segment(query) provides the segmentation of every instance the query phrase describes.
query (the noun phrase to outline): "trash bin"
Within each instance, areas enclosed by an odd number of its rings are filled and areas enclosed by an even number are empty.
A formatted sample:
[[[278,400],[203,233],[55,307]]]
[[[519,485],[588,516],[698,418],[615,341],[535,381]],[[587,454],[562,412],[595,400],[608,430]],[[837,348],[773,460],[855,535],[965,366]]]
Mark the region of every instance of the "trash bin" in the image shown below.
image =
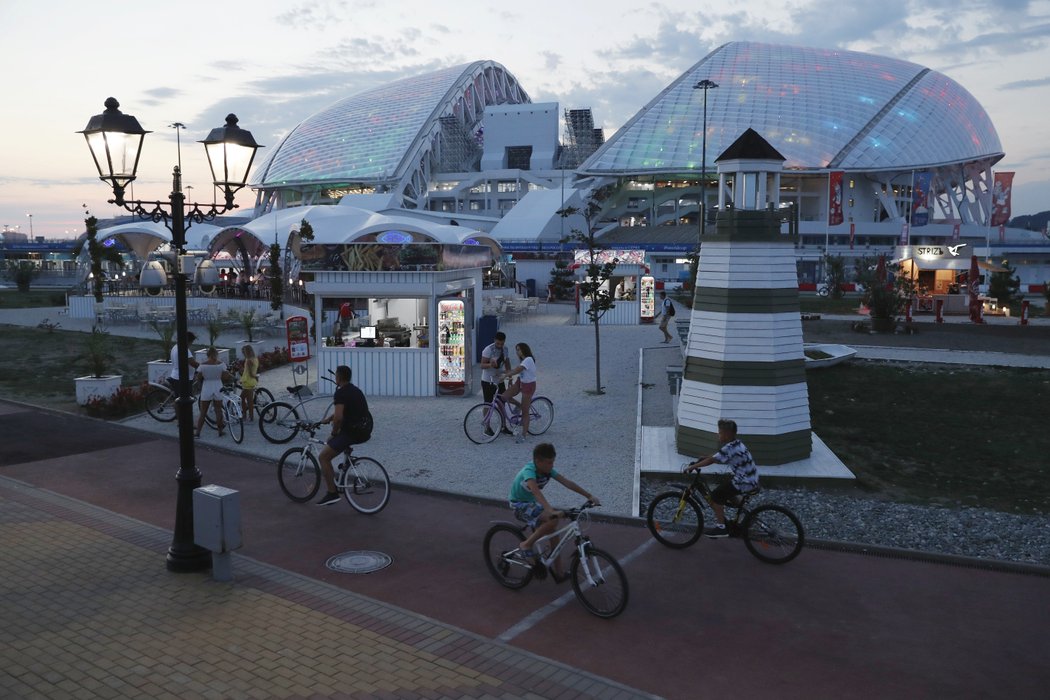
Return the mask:
[[[476,362],[481,362],[481,354],[485,347],[492,343],[495,338],[495,334],[498,330],[498,317],[494,315],[484,315],[479,318],[477,327]]]

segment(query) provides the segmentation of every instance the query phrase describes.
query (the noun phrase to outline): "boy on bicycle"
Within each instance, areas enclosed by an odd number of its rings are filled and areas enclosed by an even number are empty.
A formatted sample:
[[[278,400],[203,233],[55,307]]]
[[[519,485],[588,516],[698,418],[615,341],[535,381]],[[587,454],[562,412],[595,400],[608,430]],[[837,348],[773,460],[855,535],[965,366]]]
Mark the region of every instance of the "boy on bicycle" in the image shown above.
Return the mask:
[[[712,506],[717,522],[715,526],[704,530],[704,536],[711,538],[726,538],[728,534],[725,524],[725,505],[741,494],[757,490],[759,486],[757,467],[750,452],[743,442],[736,438],[737,428],[735,421],[721,418],[718,422],[718,436],[721,447],[715,454],[686,465],[683,472],[692,472],[715,463],[731,466],[732,472],[731,477],[717,486],[712,492]]]
[[[554,468],[556,453],[554,446],[549,443],[539,443],[533,450],[533,460],[525,465],[518,473],[512,483],[509,495],[510,504],[516,515],[533,529],[532,534],[519,544],[519,548],[506,553],[503,557],[516,559],[523,561],[536,556],[532,548],[536,541],[554,531],[561,513],[551,507],[543,493],[543,489],[550,480],[554,479],[567,488],[583,496],[596,505],[600,505],[600,501],[589,492],[574,482],[558,473]]]

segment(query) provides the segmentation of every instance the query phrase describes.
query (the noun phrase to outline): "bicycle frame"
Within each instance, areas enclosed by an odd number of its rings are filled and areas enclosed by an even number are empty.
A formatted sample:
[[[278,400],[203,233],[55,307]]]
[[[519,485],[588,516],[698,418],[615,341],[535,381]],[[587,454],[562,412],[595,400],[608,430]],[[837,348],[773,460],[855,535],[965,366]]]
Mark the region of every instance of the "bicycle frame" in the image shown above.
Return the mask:
[[[563,550],[571,540],[578,553],[588,584],[592,586],[598,585],[592,573],[592,565],[587,556],[587,546],[590,542],[589,538],[583,535],[578,520],[583,511],[565,515],[571,520],[566,525],[552,533],[540,538],[533,543],[533,548],[537,553],[539,562],[548,569],[557,561]],[[553,545],[546,556],[540,553],[545,547],[549,541],[558,537],[557,544]],[[527,525],[519,529],[526,530],[531,529]],[[520,525],[517,523],[507,523],[516,526]]]
[[[694,474],[691,483],[684,486],[682,494],[682,501],[679,506],[680,510],[684,505],[685,499],[699,500],[694,496],[698,493],[710,509],[713,505],[712,490],[698,469]],[[728,503],[723,506],[727,508],[733,508],[735,512],[731,522],[733,526],[740,525],[743,519],[749,511],[748,506],[749,499],[760,491],[757,490],[740,494],[736,503]],[[727,524],[731,521],[727,517]]]

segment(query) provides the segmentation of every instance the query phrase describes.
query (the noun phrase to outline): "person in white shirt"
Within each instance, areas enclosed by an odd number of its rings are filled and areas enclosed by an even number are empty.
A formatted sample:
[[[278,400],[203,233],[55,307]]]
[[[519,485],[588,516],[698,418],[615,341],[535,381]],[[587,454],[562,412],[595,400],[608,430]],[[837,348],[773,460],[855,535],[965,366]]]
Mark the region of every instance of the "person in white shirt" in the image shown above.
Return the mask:
[[[495,332],[494,341],[483,349],[481,356],[481,385],[485,402],[490,403],[497,392],[503,393],[507,388],[500,380],[502,374],[511,370],[509,358],[504,347],[506,338],[503,331]]]
[[[525,343],[518,343],[515,347],[519,360],[519,365],[504,376],[509,377],[518,376],[518,380],[502,395],[503,399],[521,408],[522,424],[521,432],[516,439],[516,443],[522,443],[528,433],[530,414],[530,404],[537,387],[537,377],[536,364],[530,347]],[[521,397],[520,403],[513,398],[520,393]]]
[[[168,382],[172,390],[177,394],[178,390],[179,371],[178,362],[178,347],[177,343],[171,347],[169,358],[172,367],[169,376]],[[196,340],[196,335],[191,331],[187,333],[187,361],[190,368],[195,369],[200,365],[194,357],[192,350],[188,346]]]

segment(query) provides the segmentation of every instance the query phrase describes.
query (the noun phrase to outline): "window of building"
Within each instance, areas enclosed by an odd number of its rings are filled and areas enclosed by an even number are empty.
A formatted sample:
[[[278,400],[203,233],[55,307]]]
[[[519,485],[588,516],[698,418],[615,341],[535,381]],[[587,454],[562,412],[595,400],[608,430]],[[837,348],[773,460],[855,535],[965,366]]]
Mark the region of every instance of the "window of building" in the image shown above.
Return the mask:
[[[530,170],[532,150],[532,146],[518,146],[516,147],[506,147],[506,153],[507,167],[511,169],[526,170]]]
[[[497,192],[499,193],[518,192],[518,183],[515,181],[508,182],[506,181],[502,181],[497,183]]]
[[[471,200],[469,204],[470,211],[479,211],[483,210],[483,202],[475,200]]]

